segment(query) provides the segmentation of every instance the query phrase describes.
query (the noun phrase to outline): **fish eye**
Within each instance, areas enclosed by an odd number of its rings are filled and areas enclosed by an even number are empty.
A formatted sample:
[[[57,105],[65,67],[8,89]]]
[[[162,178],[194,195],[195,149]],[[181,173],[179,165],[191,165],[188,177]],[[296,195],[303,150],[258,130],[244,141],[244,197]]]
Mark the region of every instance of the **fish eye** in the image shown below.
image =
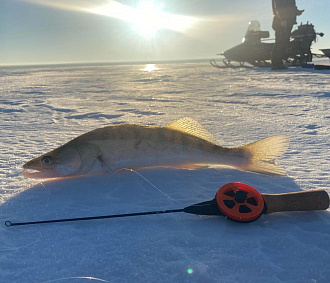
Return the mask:
[[[41,160],[44,165],[49,165],[53,163],[53,158],[50,156],[43,156]]]

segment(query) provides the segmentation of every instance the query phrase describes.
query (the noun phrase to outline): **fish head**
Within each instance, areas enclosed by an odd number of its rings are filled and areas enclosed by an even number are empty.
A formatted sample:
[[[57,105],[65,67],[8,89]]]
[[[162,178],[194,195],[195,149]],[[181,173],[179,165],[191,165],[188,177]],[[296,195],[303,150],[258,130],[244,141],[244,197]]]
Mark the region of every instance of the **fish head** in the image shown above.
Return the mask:
[[[23,174],[24,177],[31,178],[52,178],[65,177],[75,175],[79,172],[82,165],[82,159],[79,151],[79,147],[72,145],[65,145],[58,148],[40,156],[29,161],[22,166],[26,170]]]

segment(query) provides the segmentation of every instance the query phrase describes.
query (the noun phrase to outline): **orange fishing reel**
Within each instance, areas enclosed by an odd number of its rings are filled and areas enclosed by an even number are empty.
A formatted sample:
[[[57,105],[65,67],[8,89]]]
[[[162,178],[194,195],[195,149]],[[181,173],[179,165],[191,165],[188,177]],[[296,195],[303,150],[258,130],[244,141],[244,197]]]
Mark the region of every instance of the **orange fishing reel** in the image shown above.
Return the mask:
[[[262,215],[264,208],[265,204],[264,200],[262,196],[257,190],[250,186],[246,184],[237,182],[233,182],[224,185],[217,191],[215,199],[218,207],[221,212],[226,216],[232,220],[243,222],[248,222],[256,220]]]

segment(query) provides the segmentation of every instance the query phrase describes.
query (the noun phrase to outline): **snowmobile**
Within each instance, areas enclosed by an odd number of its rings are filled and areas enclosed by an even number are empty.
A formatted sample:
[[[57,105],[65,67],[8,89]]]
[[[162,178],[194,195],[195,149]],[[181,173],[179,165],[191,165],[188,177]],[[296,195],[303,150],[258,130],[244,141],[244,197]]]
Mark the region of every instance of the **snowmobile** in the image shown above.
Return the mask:
[[[218,68],[253,67],[271,67],[271,53],[274,46],[275,42],[265,42],[274,39],[269,39],[269,32],[260,30],[260,23],[257,19],[250,22],[246,33],[243,39],[242,43],[219,54],[225,57],[223,60],[223,65],[219,65],[214,59],[210,61],[211,65]],[[308,23],[299,25],[291,34],[290,44],[286,52],[285,60],[288,66],[298,66],[304,63],[311,62],[314,54],[311,51],[311,46],[313,42],[316,42],[318,36],[323,37],[325,34],[316,32],[313,25],[307,22]]]
[[[330,60],[330,49],[319,49],[325,54],[321,57],[328,57]]]

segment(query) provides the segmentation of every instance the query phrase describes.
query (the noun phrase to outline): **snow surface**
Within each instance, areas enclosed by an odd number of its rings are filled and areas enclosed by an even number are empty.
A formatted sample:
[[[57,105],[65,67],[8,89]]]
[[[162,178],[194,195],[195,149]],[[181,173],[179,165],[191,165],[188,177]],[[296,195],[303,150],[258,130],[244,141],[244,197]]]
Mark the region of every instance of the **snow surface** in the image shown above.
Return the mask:
[[[330,71],[316,71],[299,68],[275,72],[265,69],[248,69],[220,70],[204,63],[157,64],[158,69],[150,72],[143,70],[143,65],[50,66],[0,69],[1,96],[0,101],[1,125],[0,154],[0,282],[230,282],[330,282],[330,211],[310,212],[292,212],[263,215],[258,221],[248,224],[239,224],[217,216],[198,216],[182,213],[30,226],[5,227],[4,221],[19,222],[180,208],[199,202],[212,199],[220,185],[235,181],[247,183],[263,193],[278,193],[314,189],[325,189],[329,193],[330,154],[329,150],[330,114]],[[192,170],[162,169],[141,170],[137,173],[127,172],[42,182],[23,178],[22,164],[34,157],[58,146],[81,134],[102,126],[120,123],[137,123],[149,125],[164,125],[186,115],[197,120],[218,138],[224,146],[235,147],[275,134],[288,134],[291,138],[290,148],[279,162],[287,169],[288,177],[274,177],[226,168],[221,170],[209,169]]]

